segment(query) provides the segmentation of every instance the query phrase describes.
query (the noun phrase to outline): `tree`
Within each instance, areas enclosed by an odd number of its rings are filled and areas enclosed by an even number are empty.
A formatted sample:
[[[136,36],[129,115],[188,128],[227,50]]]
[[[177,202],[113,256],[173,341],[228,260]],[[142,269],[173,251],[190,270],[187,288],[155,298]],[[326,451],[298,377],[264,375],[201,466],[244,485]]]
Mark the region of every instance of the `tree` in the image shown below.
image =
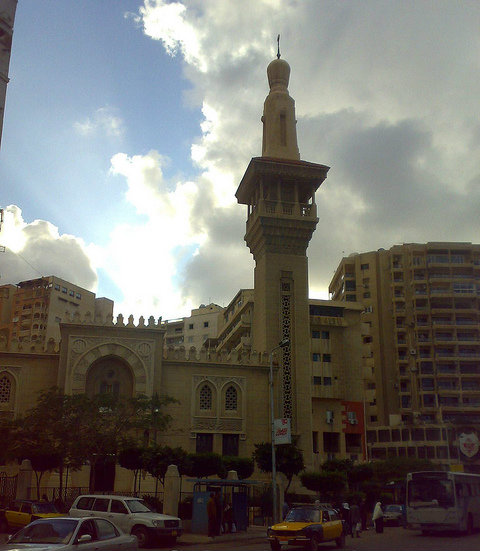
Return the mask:
[[[121,450],[120,451],[117,458],[120,466],[134,472],[134,493],[136,496],[137,488],[137,484],[138,474],[143,467],[145,463],[145,459],[144,455],[146,450],[144,447],[136,446],[129,446],[131,447],[126,447]]]
[[[362,484],[373,478],[373,468],[371,464],[367,464],[358,464],[353,466],[350,471],[347,472],[347,477],[350,490],[359,491],[361,490]]]
[[[197,478],[201,478],[220,474],[224,468],[222,458],[221,456],[215,453],[197,453],[195,454],[189,454],[186,463],[186,474]]]
[[[372,467],[375,480],[382,484],[386,484],[388,482],[397,482],[404,481],[408,472],[435,470],[435,465],[427,459],[422,459],[403,457],[393,457],[380,461],[376,461],[372,463]]]
[[[285,489],[285,494],[287,493],[293,477],[302,471],[305,467],[304,463],[303,452],[297,447],[298,437],[292,437],[292,444],[284,444],[276,446],[276,467],[277,471],[282,473],[286,476],[288,483]],[[264,443],[254,444],[255,450],[253,453],[253,458],[262,472],[272,472],[272,464],[271,443]]]
[[[304,487],[312,491],[319,493],[323,501],[338,501],[338,495],[345,489],[346,483],[346,476],[344,472],[338,471],[332,471],[322,470],[319,472],[305,472],[300,475],[300,479]]]
[[[144,453],[144,461],[145,469],[164,486],[166,473],[169,466],[173,464],[177,466],[180,475],[185,474],[187,469],[187,452],[180,447],[174,448],[167,446],[152,446],[154,447],[147,448]]]
[[[226,472],[233,470],[237,472],[238,478],[243,480],[249,478],[253,474],[254,470],[254,463],[253,459],[249,458],[238,457],[232,456],[223,456],[223,462]]]

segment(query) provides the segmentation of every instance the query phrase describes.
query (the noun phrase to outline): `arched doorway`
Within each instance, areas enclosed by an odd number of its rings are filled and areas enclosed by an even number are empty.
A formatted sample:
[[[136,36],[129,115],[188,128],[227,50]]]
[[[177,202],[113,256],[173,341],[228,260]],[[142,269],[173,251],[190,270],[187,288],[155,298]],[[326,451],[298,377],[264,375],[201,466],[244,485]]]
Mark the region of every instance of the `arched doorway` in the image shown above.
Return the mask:
[[[94,362],[87,371],[85,390],[88,397],[92,397],[99,394],[111,394],[117,396],[132,397],[134,392],[134,380],[131,368],[123,359],[112,355],[100,359]],[[95,491],[106,492],[114,490],[116,460],[115,456],[109,455],[96,456],[94,462],[91,466],[90,477],[90,487],[91,491]]]

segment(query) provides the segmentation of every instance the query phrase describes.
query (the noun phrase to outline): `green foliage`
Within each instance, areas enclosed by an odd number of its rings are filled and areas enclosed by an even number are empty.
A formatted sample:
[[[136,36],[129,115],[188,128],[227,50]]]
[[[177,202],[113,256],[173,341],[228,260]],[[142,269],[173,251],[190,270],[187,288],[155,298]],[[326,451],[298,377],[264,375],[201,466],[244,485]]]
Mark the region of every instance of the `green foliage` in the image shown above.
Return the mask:
[[[237,473],[239,479],[247,479],[253,474],[254,470],[254,463],[253,459],[249,458],[236,457],[232,456],[223,456],[223,462],[224,466],[227,473],[231,470],[235,470]]]
[[[144,453],[144,467],[152,476],[156,478],[164,485],[165,476],[168,466],[173,464],[177,466],[180,474],[185,474],[187,470],[187,452],[179,447],[175,448],[171,448],[167,446],[156,446],[145,449]]]
[[[439,469],[432,462],[427,459],[420,459],[404,457],[392,457],[382,461],[376,461],[372,463],[372,467],[375,479],[384,484],[393,481],[405,481],[407,473],[418,471],[429,471]]]
[[[336,501],[339,493],[340,493],[345,489],[346,483],[346,476],[344,472],[338,471],[331,471],[323,470],[319,472],[305,472],[300,475],[300,479],[303,486],[312,491],[317,492],[320,496],[321,501]]]
[[[372,478],[374,473],[372,465],[367,463],[363,463],[361,464],[353,465],[350,471],[347,471],[347,476],[349,488],[357,490],[361,488],[362,484]]]
[[[188,455],[185,467],[185,474],[197,478],[202,478],[217,475],[222,472],[224,468],[221,456],[215,453],[197,453]]]
[[[336,471],[346,473],[350,472],[354,468],[354,463],[349,459],[331,459],[326,461],[321,465],[321,469],[325,471],[334,472]]]
[[[292,444],[285,444],[276,446],[276,467],[277,471],[282,473],[287,477],[288,483],[284,493],[288,491],[293,476],[299,474],[305,467],[303,453],[297,446],[298,438],[294,438]],[[254,444],[255,449],[253,453],[253,458],[262,472],[272,472],[271,444],[263,442],[259,444]]]

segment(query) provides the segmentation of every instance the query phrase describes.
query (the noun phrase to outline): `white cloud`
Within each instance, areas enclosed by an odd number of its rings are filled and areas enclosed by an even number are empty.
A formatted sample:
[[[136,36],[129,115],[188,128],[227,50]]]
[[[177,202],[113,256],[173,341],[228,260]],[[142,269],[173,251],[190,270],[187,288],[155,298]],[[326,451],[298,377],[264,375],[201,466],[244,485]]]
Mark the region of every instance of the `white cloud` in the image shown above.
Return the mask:
[[[480,91],[478,67],[472,42],[479,42],[476,26],[480,12],[479,4],[421,3],[410,1],[391,4],[330,2],[327,10],[316,1],[293,2],[201,0],[171,4],[161,0],[147,0],[138,13],[146,34],[162,43],[169,54],[183,56],[184,72],[193,87],[186,96],[203,110],[202,136],[192,145],[192,159],[202,171],[202,180],[208,181],[215,212],[194,212],[208,237],[187,269],[185,294],[190,294],[194,276],[204,283],[194,294],[221,287],[226,274],[230,279],[232,295],[243,284],[237,276],[247,274],[238,264],[246,261],[241,220],[246,217],[243,207],[235,207],[234,191],[251,157],[260,154],[262,102],[268,92],[265,70],[274,55],[276,34],[281,32],[281,51],[292,67],[290,91],[296,101],[300,152],[304,159],[332,166],[327,180],[317,194],[320,221],[309,250],[312,293],[323,294],[342,253],[387,247],[402,241],[452,240],[475,241],[480,227],[476,210],[480,205],[480,191],[470,183],[478,180],[479,131],[472,118]],[[229,251],[235,251],[237,271],[227,266],[225,275],[212,260],[222,257],[226,232],[229,236]]]
[[[82,121],[78,121],[74,123],[74,128],[76,132],[83,136],[91,136],[100,133],[110,137],[121,137],[124,133],[124,125],[123,120],[119,116],[115,114],[115,110],[110,107],[103,107],[96,110],[92,116],[86,118]]]
[[[90,257],[88,248],[82,239],[66,234],[60,234],[57,227],[47,221],[37,220],[29,223],[24,220],[21,209],[14,205],[9,205],[4,210],[4,221],[0,233],[0,244],[6,247],[5,253],[1,253],[1,284],[13,283],[45,276],[54,275],[72,282],[89,290],[95,290],[97,285],[96,269]]]

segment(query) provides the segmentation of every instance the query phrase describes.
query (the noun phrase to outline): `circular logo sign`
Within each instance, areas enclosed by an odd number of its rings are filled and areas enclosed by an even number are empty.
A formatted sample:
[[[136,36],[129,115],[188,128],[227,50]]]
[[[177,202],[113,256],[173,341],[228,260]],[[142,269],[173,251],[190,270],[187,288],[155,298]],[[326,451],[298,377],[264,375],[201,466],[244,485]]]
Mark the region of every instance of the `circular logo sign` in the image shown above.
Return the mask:
[[[480,447],[480,443],[477,434],[472,432],[467,433],[463,431],[459,436],[459,447],[462,454],[469,458],[473,458],[478,452]]]

